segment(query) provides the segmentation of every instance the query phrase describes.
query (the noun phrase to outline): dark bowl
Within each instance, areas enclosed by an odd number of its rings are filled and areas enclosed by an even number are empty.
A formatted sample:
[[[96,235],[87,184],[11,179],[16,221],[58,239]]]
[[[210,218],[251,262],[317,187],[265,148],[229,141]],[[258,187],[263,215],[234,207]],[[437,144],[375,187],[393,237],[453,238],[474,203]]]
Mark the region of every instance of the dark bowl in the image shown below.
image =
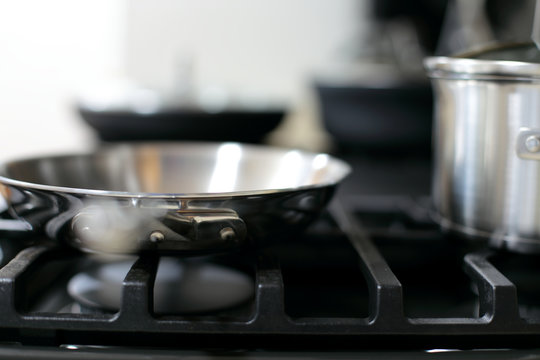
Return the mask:
[[[400,83],[378,87],[357,85],[331,85],[319,83],[315,86],[319,102],[323,124],[338,145],[342,147],[368,149],[383,152],[394,152],[399,149],[399,152],[418,151],[430,151],[433,108],[433,94],[429,82],[423,83]]]
[[[146,113],[137,112],[130,110],[95,110],[82,106],[78,106],[77,110],[83,120],[96,130],[101,140],[108,141],[157,140],[196,140],[219,141],[231,141],[253,143],[261,142],[266,135],[280,124],[286,112],[284,109],[247,110],[241,109],[229,109],[214,113],[196,109],[172,108]]]

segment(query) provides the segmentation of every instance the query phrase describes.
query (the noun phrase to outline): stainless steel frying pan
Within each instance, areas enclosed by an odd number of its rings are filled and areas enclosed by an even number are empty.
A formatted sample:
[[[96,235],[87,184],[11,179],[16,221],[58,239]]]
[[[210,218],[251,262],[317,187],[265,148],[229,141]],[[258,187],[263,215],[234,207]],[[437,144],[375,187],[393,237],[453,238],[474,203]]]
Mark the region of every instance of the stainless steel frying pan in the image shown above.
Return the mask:
[[[0,221],[0,228],[15,230],[36,234],[44,233],[48,238],[65,242],[85,251],[116,253],[131,253],[148,250],[167,252],[216,252],[235,248],[249,238],[265,241],[278,240],[284,233],[302,229],[317,216],[330,199],[336,186],[351,170],[347,164],[326,154],[315,154],[302,151],[233,143],[161,143],[133,145],[122,144],[105,147],[90,154],[47,157],[8,162],[0,167],[0,190],[8,205],[10,215],[15,219]]]

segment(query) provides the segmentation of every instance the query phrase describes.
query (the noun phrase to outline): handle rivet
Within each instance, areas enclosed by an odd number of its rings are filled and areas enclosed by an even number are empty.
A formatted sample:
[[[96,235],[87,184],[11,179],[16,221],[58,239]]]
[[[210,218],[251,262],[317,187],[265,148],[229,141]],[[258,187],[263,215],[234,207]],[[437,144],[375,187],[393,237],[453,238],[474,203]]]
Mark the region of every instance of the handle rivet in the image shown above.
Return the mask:
[[[540,139],[539,137],[535,135],[530,135],[532,136],[527,137],[525,141],[525,146],[528,151],[532,153],[535,153],[540,151]]]
[[[165,239],[165,238],[164,234],[160,231],[153,231],[149,236],[149,240],[154,243],[158,243],[164,241]]]
[[[227,241],[234,240],[236,236],[236,234],[234,230],[230,227],[226,227],[220,230],[220,236],[223,241]]]

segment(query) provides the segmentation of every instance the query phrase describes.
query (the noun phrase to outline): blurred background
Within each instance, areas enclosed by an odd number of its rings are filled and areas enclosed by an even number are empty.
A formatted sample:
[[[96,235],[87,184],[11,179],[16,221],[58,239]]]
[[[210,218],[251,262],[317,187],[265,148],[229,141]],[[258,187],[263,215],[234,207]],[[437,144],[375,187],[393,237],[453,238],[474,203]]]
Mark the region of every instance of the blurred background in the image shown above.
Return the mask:
[[[429,152],[431,116],[431,89],[422,69],[422,58],[433,54],[446,55],[495,41],[528,41],[535,2],[526,0],[416,0],[412,1],[384,0],[273,0],[97,0],[89,2],[61,0],[0,2],[0,159],[65,152],[83,151],[103,141],[161,139],[186,140],[227,140],[264,143],[322,151],[353,148],[392,151],[397,148]]]

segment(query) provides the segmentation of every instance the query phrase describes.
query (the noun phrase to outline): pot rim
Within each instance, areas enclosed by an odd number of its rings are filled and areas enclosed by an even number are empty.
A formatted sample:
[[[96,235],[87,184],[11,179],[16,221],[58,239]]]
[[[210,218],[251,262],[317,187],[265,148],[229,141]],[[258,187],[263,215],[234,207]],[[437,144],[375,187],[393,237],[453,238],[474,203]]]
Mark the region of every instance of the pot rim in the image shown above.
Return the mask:
[[[474,57],[496,50],[527,46],[533,43],[514,43],[508,44],[491,45],[480,49],[466,52],[452,56],[432,56],[424,59],[424,66],[430,78],[439,78],[493,80],[508,80],[527,81],[540,80],[540,64],[531,62],[512,60],[500,60],[478,59]]]

